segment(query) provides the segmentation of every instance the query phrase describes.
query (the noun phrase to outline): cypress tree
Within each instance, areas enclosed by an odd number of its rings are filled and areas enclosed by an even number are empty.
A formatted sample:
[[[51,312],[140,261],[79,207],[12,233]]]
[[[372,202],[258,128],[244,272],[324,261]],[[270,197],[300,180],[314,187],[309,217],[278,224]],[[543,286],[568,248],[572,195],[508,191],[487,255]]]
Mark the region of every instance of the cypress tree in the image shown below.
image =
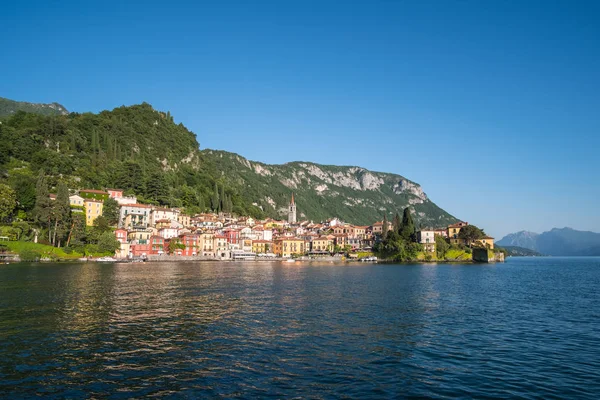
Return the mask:
[[[400,236],[404,239],[408,241],[414,241],[416,238],[416,230],[412,215],[408,207],[404,209],[403,214],[400,232]]]
[[[399,214],[396,212],[393,222],[393,228],[395,232],[400,233],[401,227],[401,220]]]
[[[41,226],[46,226],[48,229],[48,241],[51,242],[51,201],[49,197],[48,185],[43,171],[40,171],[36,185],[36,200],[34,209],[35,221]]]
[[[227,212],[226,196],[225,194],[224,183],[221,187],[220,198],[220,207],[222,211]]]
[[[211,204],[213,211],[218,212],[219,212],[220,201],[219,196],[218,186],[216,182],[215,181],[215,185],[211,201]]]
[[[69,194],[67,186],[62,182],[58,184],[57,191],[57,197],[53,205],[54,229],[52,242],[59,247],[62,241],[69,230],[71,219],[71,213],[69,199]]]

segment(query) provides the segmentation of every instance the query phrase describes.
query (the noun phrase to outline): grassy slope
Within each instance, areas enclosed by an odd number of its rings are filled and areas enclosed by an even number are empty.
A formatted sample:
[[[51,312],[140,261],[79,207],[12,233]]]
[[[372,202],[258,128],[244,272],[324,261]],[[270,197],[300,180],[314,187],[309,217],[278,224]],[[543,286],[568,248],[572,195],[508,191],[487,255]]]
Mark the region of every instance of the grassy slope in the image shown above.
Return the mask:
[[[17,241],[10,241],[6,242],[0,242],[6,246],[11,253],[19,254],[22,250],[29,250],[37,252],[41,254],[42,258],[58,258],[64,260],[75,260],[84,256],[83,254],[75,252],[68,254],[64,252],[63,248],[58,248],[51,246],[38,243]],[[110,256],[113,254],[111,253],[92,253],[92,257]]]

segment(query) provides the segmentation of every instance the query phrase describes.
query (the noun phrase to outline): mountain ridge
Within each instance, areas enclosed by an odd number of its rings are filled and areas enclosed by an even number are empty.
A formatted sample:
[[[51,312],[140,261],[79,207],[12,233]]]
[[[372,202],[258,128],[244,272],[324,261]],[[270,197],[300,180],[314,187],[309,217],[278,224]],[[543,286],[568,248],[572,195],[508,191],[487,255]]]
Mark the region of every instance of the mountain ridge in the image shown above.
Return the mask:
[[[589,231],[581,231],[567,227],[562,228],[554,228],[540,234],[526,231],[522,231],[507,235],[496,243],[500,246],[517,246],[536,251],[540,253],[555,256],[600,256],[600,233]]]
[[[220,150],[206,149],[201,151],[203,155],[211,158],[213,162],[231,178],[243,184],[252,183],[251,193],[255,202],[263,209],[271,207],[280,214],[284,214],[290,192],[294,192],[298,208],[302,215],[302,205],[312,205],[304,217],[318,220],[334,216],[361,224],[367,224],[382,219],[384,213],[388,213],[388,219],[396,212],[401,213],[402,209],[409,206],[414,210],[415,218],[422,224],[441,226],[458,221],[457,219],[440,208],[428,198],[420,185],[398,174],[372,171],[360,166],[346,166],[326,165],[313,162],[294,161],[281,164],[269,164],[258,161],[251,161],[238,154]],[[347,207],[340,209],[339,204],[327,201],[327,197],[343,197],[342,204]],[[349,207],[362,209],[360,213],[350,212]],[[260,199],[260,193],[271,193],[271,195]]]
[[[17,101],[1,97],[0,98],[0,117],[11,115],[19,111],[30,112],[42,115],[66,115],[70,113],[64,106],[56,102],[50,103],[34,103],[21,101]]]

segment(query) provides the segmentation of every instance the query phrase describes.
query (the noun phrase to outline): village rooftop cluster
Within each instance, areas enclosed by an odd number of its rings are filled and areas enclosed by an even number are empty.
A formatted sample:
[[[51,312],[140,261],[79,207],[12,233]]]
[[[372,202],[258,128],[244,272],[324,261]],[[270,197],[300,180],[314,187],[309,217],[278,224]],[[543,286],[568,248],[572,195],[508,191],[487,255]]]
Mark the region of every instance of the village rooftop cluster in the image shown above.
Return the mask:
[[[69,200],[74,212],[84,212],[87,225],[91,226],[96,218],[102,215],[104,199],[113,198],[120,206],[119,222],[114,234],[121,245],[114,256],[119,259],[154,259],[172,256],[213,259],[252,259],[259,257],[327,256],[338,253],[356,254],[371,251],[373,246],[382,236],[384,226],[391,230],[391,224],[378,221],[369,226],[352,225],[334,218],[318,223],[310,221],[297,221],[297,206],[292,193],[287,221],[271,219],[257,220],[247,216],[235,216],[224,213],[207,213],[188,215],[178,208],[167,208],[138,203],[135,196],[125,196],[120,189],[101,190],[80,190],[78,195],[71,195]],[[417,240],[426,252],[435,252],[435,236],[447,237],[451,244],[464,245],[458,234],[468,223],[460,222],[440,229],[422,229],[417,232]],[[486,236],[481,241],[484,246],[493,249],[494,239]]]

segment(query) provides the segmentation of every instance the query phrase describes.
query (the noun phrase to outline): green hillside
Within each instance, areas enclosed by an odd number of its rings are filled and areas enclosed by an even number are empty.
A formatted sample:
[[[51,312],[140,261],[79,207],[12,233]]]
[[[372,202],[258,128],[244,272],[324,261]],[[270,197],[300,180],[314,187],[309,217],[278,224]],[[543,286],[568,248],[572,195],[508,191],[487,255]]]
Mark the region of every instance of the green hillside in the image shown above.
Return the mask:
[[[397,212],[401,214],[404,207],[411,206],[415,212],[414,217],[418,223],[429,226],[442,226],[458,221],[429,200],[419,185],[399,175],[370,171],[360,167],[323,165],[307,162],[293,162],[280,165],[271,165],[247,160],[239,155],[222,151],[204,150],[201,154],[227,176],[230,181],[238,187],[243,188],[242,195],[245,199],[258,205],[269,213],[284,214],[290,198],[290,193],[294,192],[299,214],[302,218],[321,220],[334,216],[358,224],[369,224],[382,219],[385,211],[392,216]]]
[[[138,196],[141,201],[185,208],[192,212],[216,209],[258,217],[283,215],[291,194],[295,193],[300,217],[317,221],[336,216],[353,223],[369,224],[382,218],[385,212],[392,214],[409,205],[414,209],[415,220],[423,225],[442,226],[457,220],[429,200],[419,185],[399,175],[374,172],[358,167],[329,166],[299,162],[277,165],[271,165],[250,161],[236,154],[211,150],[200,151],[196,136],[183,125],[175,123],[170,113],[156,111],[148,103],[101,112],[49,116],[19,111],[0,120],[0,171],[4,180],[17,190],[33,183],[40,170],[44,171],[52,188],[62,181],[72,188],[95,188],[118,187]],[[21,205],[25,212],[28,206]]]
[[[11,115],[19,111],[34,113],[42,115],[64,115],[68,114],[67,108],[57,103],[44,104],[42,103],[36,103],[20,102],[0,97],[0,117]]]

